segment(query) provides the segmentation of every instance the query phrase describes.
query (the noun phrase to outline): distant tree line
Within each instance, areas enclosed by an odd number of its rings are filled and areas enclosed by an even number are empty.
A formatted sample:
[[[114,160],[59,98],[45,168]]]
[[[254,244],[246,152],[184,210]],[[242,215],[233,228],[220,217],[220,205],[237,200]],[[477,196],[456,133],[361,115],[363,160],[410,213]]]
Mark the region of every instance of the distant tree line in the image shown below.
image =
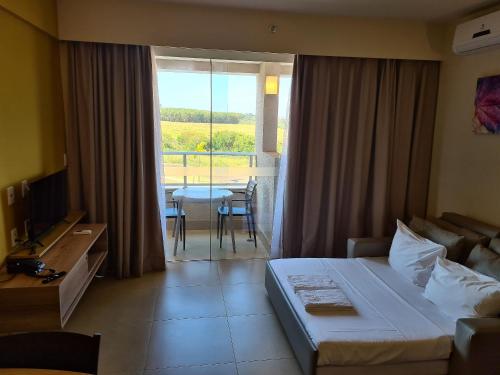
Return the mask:
[[[160,108],[161,121],[197,123],[210,123],[229,124],[237,124],[241,123],[250,124],[255,124],[255,115],[235,112],[212,112],[212,119],[211,116],[211,111],[207,110],[203,110],[183,108]]]

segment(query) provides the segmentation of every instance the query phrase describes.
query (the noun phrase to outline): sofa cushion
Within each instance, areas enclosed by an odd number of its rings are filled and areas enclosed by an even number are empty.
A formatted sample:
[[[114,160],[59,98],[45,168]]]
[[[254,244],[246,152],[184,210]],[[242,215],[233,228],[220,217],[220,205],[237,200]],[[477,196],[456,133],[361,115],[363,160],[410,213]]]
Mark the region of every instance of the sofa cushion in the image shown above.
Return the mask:
[[[433,223],[443,229],[456,234],[460,235],[464,237],[465,251],[465,259],[472,250],[478,243],[484,246],[488,246],[490,239],[489,237],[466,228],[461,227],[453,224],[449,222],[438,218],[432,217],[428,217],[427,220]]]
[[[445,246],[447,250],[447,258],[456,262],[462,262],[466,260],[465,249],[465,241],[464,237],[443,229],[431,222],[418,217],[414,216],[409,225],[410,229],[411,229],[418,234],[434,242]]]
[[[477,245],[472,251],[469,256],[467,260],[465,265],[470,268],[478,272],[483,274],[494,278],[500,281],[500,255],[493,251],[481,245]]]
[[[500,238],[493,238],[489,244],[489,246],[488,247],[495,252],[500,255]]]
[[[463,227],[492,238],[500,237],[500,228],[496,227],[474,219],[456,213],[450,212],[444,212],[440,218],[458,226]]]

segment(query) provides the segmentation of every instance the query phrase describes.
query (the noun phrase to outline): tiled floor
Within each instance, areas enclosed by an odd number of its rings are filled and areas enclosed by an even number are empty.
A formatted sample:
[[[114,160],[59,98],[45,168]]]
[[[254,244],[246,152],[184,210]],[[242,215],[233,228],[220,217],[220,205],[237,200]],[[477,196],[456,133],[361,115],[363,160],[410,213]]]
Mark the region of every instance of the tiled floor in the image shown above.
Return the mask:
[[[212,260],[231,259],[246,259],[267,258],[268,254],[265,246],[257,236],[257,246],[256,248],[253,241],[248,241],[248,232],[243,230],[235,230],[236,253],[233,252],[231,244],[231,237],[229,233],[223,236],[222,249],[219,245],[219,241],[216,237],[216,230],[211,231],[212,238],[209,230],[188,230],[186,234],[186,250],[182,251],[182,243],[179,239],[177,255],[173,256],[173,247],[174,241],[170,234],[167,241],[167,249],[166,254],[167,260],[210,260],[210,248],[206,245],[212,242]]]
[[[182,375],[258,375],[274,374],[299,375],[300,371],[278,321],[269,302],[263,285],[265,260],[232,260],[209,262],[199,261],[168,263],[167,273],[150,273],[141,278],[118,281],[110,279],[96,279],[89,288],[65,329],[89,334],[96,332],[102,333],[100,374],[107,375]]]

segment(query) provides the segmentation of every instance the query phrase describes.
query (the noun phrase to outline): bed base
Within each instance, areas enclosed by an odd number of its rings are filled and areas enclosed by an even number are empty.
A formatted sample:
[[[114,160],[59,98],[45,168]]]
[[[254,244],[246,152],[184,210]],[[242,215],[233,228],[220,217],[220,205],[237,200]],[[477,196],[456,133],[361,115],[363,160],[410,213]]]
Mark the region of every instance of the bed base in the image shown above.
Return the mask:
[[[448,360],[440,360],[425,362],[364,366],[327,366],[317,367],[317,364],[319,352],[302,323],[271,266],[267,262],[265,277],[265,286],[270,300],[275,310],[277,317],[281,324],[295,355],[296,360],[299,364],[304,375],[337,374],[341,375],[370,374],[374,375],[379,374],[391,375],[400,374],[414,375],[417,374],[446,374],[448,369]]]
[[[315,344],[313,343],[301,321],[297,315],[281,285],[271,266],[267,262],[265,277],[265,285],[268,295],[286,335],[304,375],[315,375],[318,355],[318,350]]]

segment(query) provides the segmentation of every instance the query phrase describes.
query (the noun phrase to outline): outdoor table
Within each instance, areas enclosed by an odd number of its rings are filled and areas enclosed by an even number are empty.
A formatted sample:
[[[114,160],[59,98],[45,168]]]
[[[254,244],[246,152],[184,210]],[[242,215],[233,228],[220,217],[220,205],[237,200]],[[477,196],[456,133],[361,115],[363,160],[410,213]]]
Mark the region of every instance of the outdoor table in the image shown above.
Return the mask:
[[[227,202],[229,215],[229,228],[230,228],[233,252],[236,252],[232,212],[232,202],[233,192],[229,190],[207,187],[186,187],[175,190],[172,194],[173,199],[178,202],[177,217],[175,231],[174,254],[175,257],[177,254],[177,248],[180,229],[182,207],[185,202],[202,203],[206,203],[215,202],[219,203],[223,202]]]

